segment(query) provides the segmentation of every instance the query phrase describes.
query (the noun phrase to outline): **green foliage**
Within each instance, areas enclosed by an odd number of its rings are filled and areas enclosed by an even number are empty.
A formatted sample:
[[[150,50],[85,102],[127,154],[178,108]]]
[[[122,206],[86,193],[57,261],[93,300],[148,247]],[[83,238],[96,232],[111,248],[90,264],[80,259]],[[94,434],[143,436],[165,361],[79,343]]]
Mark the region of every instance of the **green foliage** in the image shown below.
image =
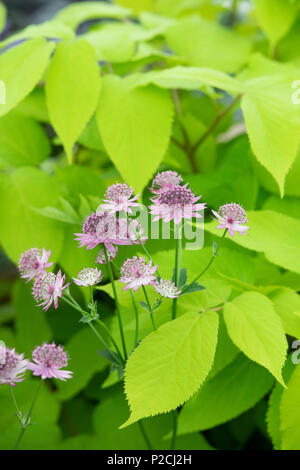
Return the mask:
[[[249,12],[242,2],[217,2],[210,0],[117,0],[71,3],[46,21],[17,30],[15,23],[23,14],[0,4],[0,339],[30,360],[33,347],[48,341],[63,345],[68,353],[72,380],[44,381],[32,415],[33,424],[25,432],[20,449],[148,449],[139,424],[142,424],[154,450],[170,449],[176,409],[179,429],[174,449],[247,449],[257,447],[299,451],[299,358],[300,322],[300,194],[299,0],[255,0]],[[119,281],[113,289],[106,266],[95,264],[99,249],[80,248],[74,239],[88,215],[97,210],[109,184],[126,181],[147,207],[152,196],[147,188],[156,173],[166,170],[178,171],[189,188],[208,205],[203,218],[184,227],[200,234],[197,245],[192,245],[185,230],[180,261],[180,289],[187,289],[176,301],[160,297],[152,285],[146,288],[157,330],[153,325],[142,288],[134,293],[137,315],[130,294]],[[69,283],[84,267],[101,269],[103,276],[92,297],[89,288],[70,286],[77,310],[59,298],[59,308],[43,312],[32,298],[32,284],[17,279],[15,266],[22,252],[33,247],[51,250],[52,271],[63,270]],[[161,222],[150,222],[146,246],[163,279],[173,279],[176,241],[171,237],[163,239]],[[246,235],[224,236],[210,214],[226,202],[241,203],[247,212],[249,230]],[[0,386],[0,449],[12,449],[20,429],[8,385]],[[29,408],[39,382],[27,372],[26,379],[14,388],[19,408],[25,413]],[[146,255],[139,243],[121,247],[113,263],[114,278],[119,279],[120,268],[127,257]],[[79,308],[97,310],[100,322],[82,323]],[[117,306],[121,314],[128,359],[119,358],[116,349],[123,351]],[[198,291],[187,287],[201,274]],[[95,334],[93,328],[104,336],[108,350]],[[114,341],[104,331],[107,326]]]

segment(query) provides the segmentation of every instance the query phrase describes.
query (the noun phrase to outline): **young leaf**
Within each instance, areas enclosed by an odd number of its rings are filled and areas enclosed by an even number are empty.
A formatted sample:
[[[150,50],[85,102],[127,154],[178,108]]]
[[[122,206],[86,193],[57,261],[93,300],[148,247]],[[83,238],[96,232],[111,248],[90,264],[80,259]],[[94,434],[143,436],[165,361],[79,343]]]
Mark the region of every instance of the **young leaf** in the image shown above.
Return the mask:
[[[178,429],[179,435],[212,428],[232,419],[251,408],[269,391],[273,384],[273,378],[264,368],[250,361],[244,355],[238,354],[237,358],[210,380],[206,382],[196,395],[184,406],[182,411],[179,416],[179,424]]]
[[[0,80],[5,83],[6,94],[6,103],[0,105],[0,116],[4,115],[13,108],[30,93],[42,77],[49,60],[51,54],[54,48],[54,44],[46,41],[41,38],[27,41],[5,52],[0,55]]]
[[[252,360],[267,368],[281,384],[285,385],[282,376],[282,368],[285,362],[288,344],[286,340],[285,333],[280,318],[275,312],[271,301],[265,296],[256,292],[246,292],[224,306],[224,317],[227,329],[230,337],[240,350]]]
[[[137,192],[142,190],[154,173],[166,152],[170,137],[173,112],[173,106],[169,94],[165,91],[152,86],[130,89],[127,79],[121,79],[115,76],[108,76],[103,79],[103,87],[101,92],[97,114],[97,119],[102,139],[109,155],[119,171],[128,184],[133,186]]]
[[[58,47],[50,66],[46,81],[46,96],[50,119],[58,135],[62,141],[70,162],[72,161],[72,147],[81,134],[84,128],[92,116],[97,105],[100,88],[100,74],[96,60],[94,49],[84,40],[80,39],[78,40],[61,43]]]
[[[254,0],[256,14],[261,27],[269,38],[273,48],[277,43],[289,30],[297,15],[297,5],[295,1],[291,0]]]
[[[128,360],[125,372],[125,389],[132,415],[122,427],[128,426],[142,418],[169,411],[176,408],[184,402],[194,393],[204,380],[212,366],[217,342],[218,326],[218,316],[215,312],[209,311],[202,315],[195,313],[188,313],[175,320],[166,323],[144,339],[132,354]]]

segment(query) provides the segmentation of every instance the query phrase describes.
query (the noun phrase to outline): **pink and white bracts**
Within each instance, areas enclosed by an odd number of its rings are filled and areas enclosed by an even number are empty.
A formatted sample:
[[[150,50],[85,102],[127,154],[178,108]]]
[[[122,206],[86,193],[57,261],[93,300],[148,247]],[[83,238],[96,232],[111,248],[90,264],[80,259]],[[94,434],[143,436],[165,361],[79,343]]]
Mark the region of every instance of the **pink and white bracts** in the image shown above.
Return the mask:
[[[72,377],[73,373],[67,370],[60,370],[64,367],[67,367],[68,363],[68,356],[64,351],[62,346],[57,346],[54,342],[50,344],[44,344],[35,348],[32,354],[32,358],[34,362],[28,362],[28,368],[32,371],[34,376],[39,376],[43,379],[51,378],[55,378],[64,381]]]
[[[121,282],[127,284],[122,290],[127,290],[132,289],[136,291],[142,286],[153,284],[157,278],[154,274],[158,268],[158,265],[152,266],[152,260],[146,264],[145,258],[141,257],[134,256],[133,258],[126,260],[121,268],[121,276],[119,280]]]
[[[230,236],[234,237],[234,231],[243,235],[249,230],[249,226],[241,225],[248,222],[248,218],[245,211],[239,204],[233,203],[222,205],[218,211],[211,210],[219,224],[217,227],[219,229],[227,229]]]
[[[34,283],[32,291],[34,297],[37,302],[41,302],[38,305],[43,307],[43,310],[48,310],[53,303],[56,310],[58,307],[58,298],[62,298],[63,290],[71,284],[69,283],[64,286],[65,278],[65,273],[63,276],[60,270],[56,275],[53,273],[48,273],[44,275],[37,278]]]

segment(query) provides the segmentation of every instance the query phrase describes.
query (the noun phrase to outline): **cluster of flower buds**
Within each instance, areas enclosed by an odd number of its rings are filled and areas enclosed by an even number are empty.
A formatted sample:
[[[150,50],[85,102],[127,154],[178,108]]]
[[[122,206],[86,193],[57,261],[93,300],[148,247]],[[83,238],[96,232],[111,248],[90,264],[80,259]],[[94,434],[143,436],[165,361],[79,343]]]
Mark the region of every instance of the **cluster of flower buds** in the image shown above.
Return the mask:
[[[11,386],[14,386],[25,379],[25,374],[27,370],[31,370],[35,376],[39,376],[43,379],[50,378],[56,378],[64,381],[67,379],[72,377],[72,371],[63,370],[68,364],[68,357],[62,346],[57,346],[54,342],[50,344],[44,344],[35,348],[32,354],[32,362],[24,358],[24,354],[19,354],[13,349],[8,348],[5,346],[1,346],[3,356],[0,363],[0,385],[7,384]]]

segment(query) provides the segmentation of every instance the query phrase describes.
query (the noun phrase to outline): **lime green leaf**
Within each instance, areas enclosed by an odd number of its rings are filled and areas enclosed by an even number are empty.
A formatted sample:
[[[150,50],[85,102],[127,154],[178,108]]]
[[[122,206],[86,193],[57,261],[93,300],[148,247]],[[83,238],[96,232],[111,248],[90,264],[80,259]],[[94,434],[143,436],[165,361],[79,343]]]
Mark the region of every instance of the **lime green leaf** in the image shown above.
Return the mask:
[[[108,27],[105,27],[98,31],[91,31],[82,37],[92,45],[96,52],[97,60],[102,61],[121,63],[130,61],[134,54],[135,50],[135,42],[125,30],[113,28],[110,24]]]
[[[240,353],[237,358],[210,380],[205,383],[194,397],[184,406],[182,411],[179,416],[179,421],[178,430],[179,434],[183,434],[212,428],[232,419],[254,406],[270,389],[273,383],[273,378],[264,368],[250,361]]]
[[[9,166],[15,166],[38,165],[50,155],[50,146],[49,141],[42,127],[33,119],[18,115],[13,112],[0,118],[0,144],[1,148],[0,161],[0,166],[4,167]]]
[[[36,25],[31,25],[27,27],[21,31],[9,36],[9,37],[0,43],[0,49],[7,45],[24,39],[41,38],[48,39],[46,38],[57,39],[71,39],[75,37],[73,30],[68,27],[62,23],[55,21],[49,21]]]
[[[103,86],[100,96],[97,118],[102,139],[110,157],[126,182],[134,187],[136,191],[141,191],[150,179],[160,163],[166,151],[170,136],[173,113],[173,106],[169,95],[166,91],[158,89],[152,86],[141,88],[130,89],[126,80],[113,76],[106,76],[103,81]]]
[[[160,71],[155,71],[144,74],[137,75],[131,77],[131,80],[138,85],[145,85],[151,83],[163,88],[195,90],[207,85],[225,90],[234,93],[240,93],[243,89],[243,84],[237,80],[218,70],[206,68],[178,66]]]
[[[30,167],[21,167],[10,173],[1,175],[0,182],[0,208],[2,220],[0,228],[0,237],[2,245],[9,256],[16,262],[19,258],[22,252],[33,247],[51,249],[52,253],[51,257],[54,262],[58,259],[61,251],[63,240],[63,226],[56,221],[43,217],[32,210],[32,207],[43,207],[52,204],[60,196],[60,189],[55,179],[40,170]]]
[[[54,47],[53,43],[47,42],[43,39],[33,39],[28,41],[7,51],[0,56],[0,80],[5,83],[6,93],[6,103],[0,105],[0,116],[2,116],[14,107],[26,96],[30,93],[42,77]]]
[[[70,360],[67,369],[73,371],[73,376],[71,380],[65,382],[57,381],[58,392],[57,393],[59,399],[64,400],[70,399],[72,397],[85,387],[95,372],[102,370],[108,363],[97,351],[102,350],[104,347],[92,330],[87,327],[83,328],[71,338],[71,339],[65,346],[65,348],[70,357]],[[78,315],[74,314],[74,321],[79,320]]]
[[[282,196],[284,191],[285,178],[297,155],[299,145],[300,135],[299,107],[293,104],[291,97],[291,77],[288,75],[276,75],[272,75],[249,80],[245,83],[246,93],[243,97],[241,106],[243,111],[252,150],[258,160],[271,174],[278,184]]]
[[[208,67],[229,72],[235,72],[246,62],[250,52],[251,46],[249,40],[235,32],[197,16],[188,18],[183,19],[176,22],[167,28],[166,33],[167,42],[173,51],[178,55],[183,57],[192,65],[203,67]]]
[[[138,13],[144,11],[153,11],[156,5],[156,0],[116,0],[116,3],[122,6],[130,8],[136,13]]]
[[[63,43],[59,45],[50,66],[46,82],[46,96],[50,119],[54,127],[62,141],[70,162],[72,158],[72,147],[81,134],[85,126],[94,112],[97,105],[100,88],[100,75],[93,48],[84,40],[80,40]]]
[[[271,301],[265,296],[256,292],[246,292],[225,305],[224,310],[224,318],[229,335],[238,348],[252,360],[260,364],[268,369],[280,383],[284,384],[281,371],[285,362],[287,349],[288,345],[280,318],[275,312]]]
[[[89,20],[105,18],[121,18],[129,16],[131,12],[129,9],[121,7],[122,6],[113,5],[102,2],[93,1],[70,5],[63,9],[57,14],[56,19],[59,21],[64,23],[73,29],[76,30],[79,24]]]
[[[270,295],[270,297],[273,302],[274,308],[277,314],[280,316],[285,332],[291,336],[300,339],[300,296],[296,292],[291,289],[283,287],[277,290]]]
[[[127,363],[125,374],[125,389],[131,412],[130,418],[122,427],[129,425],[145,417],[169,411],[176,408],[188,399],[198,388],[204,380],[212,366],[217,342],[218,326],[218,315],[211,311],[201,315],[194,313],[188,313],[177,319],[164,324],[157,330],[146,337],[130,357]]]
[[[16,322],[17,336],[16,340],[17,344],[17,350],[21,351],[29,355],[36,346],[50,340],[52,336],[50,328],[47,322],[47,318],[45,312],[43,312],[41,308],[37,308],[37,304],[33,298],[31,291],[31,286],[24,284],[26,283],[22,280],[18,282],[14,292],[13,301],[16,313]]]
[[[297,15],[297,3],[293,0],[254,0],[257,18],[262,28],[270,40],[273,48],[281,38],[288,33]]]
[[[294,371],[288,383],[288,388],[283,391],[281,402],[280,412],[282,439],[282,450],[300,450],[300,417],[299,398],[300,376],[300,367],[297,366]]]
[[[244,247],[255,251],[264,252],[267,259],[273,263],[300,274],[300,251],[298,235],[300,232],[300,221],[291,217],[272,211],[257,211],[255,212],[248,212],[248,224],[250,229],[246,236],[235,235],[235,237],[230,240]],[[205,225],[206,230],[218,236],[222,236],[222,231],[216,228],[216,223]]]

